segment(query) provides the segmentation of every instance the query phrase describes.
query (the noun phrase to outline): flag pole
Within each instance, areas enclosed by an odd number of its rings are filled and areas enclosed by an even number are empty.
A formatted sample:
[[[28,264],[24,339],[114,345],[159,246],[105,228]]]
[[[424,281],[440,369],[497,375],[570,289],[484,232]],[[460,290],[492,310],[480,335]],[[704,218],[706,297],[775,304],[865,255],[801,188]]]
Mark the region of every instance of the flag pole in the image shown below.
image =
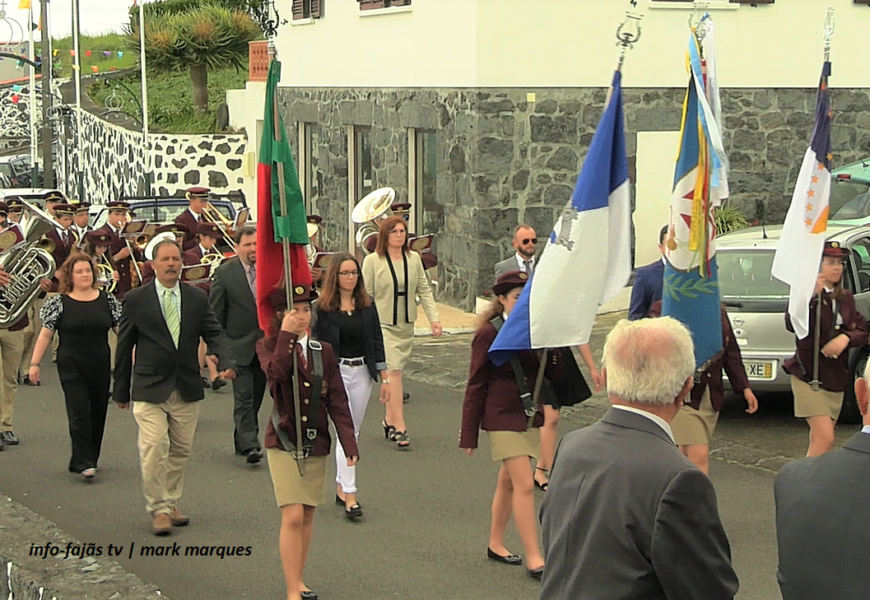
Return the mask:
[[[819,356],[821,349],[821,323],[822,289],[817,293],[817,300],[814,333],[813,375],[811,386],[813,391],[819,391],[820,387],[819,373],[820,365],[820,360]],[[834,8],[829,6],[827,9],[824,26],[825,41],[824,50],[824,63],[830,62],[831,40],[834,30],[834,21],[833,16]]]
[[[293,453],[296,460],[300,476],[305,476],[305,470],[301,416],[301,402],[298,384],[298,355],[294,350],[293,355],[293,367],[291,378],[293,383],[294,411],[296,435],[296,448]],[[293,301],[292,296],[293,284],[291,268],[290,245],[289,238],[285,236],[281,240],[284,263],[285,295],[288,311],[293,309]],[[280,215],[283,221],[288,216],[285,182],[284,165],[282,161],[276,161],[279,197]],[[273,141],[280,141],[283,134],[278,109],[278,103],[273,100]],[[277,59],[277,53],[274,41],[270,40],[269,49],[270,59],[273,61]],[[273,91],[273,99],[275,93],[277,89]]]

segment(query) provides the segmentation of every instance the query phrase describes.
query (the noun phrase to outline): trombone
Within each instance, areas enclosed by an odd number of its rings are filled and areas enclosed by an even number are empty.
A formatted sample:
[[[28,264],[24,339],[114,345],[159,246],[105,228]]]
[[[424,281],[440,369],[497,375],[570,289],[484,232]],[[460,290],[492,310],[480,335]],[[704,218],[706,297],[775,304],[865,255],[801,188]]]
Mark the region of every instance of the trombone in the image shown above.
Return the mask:
[[[202,215],[206,221],[210,222],[216,225],[223,235],[225,241],[234,252],[236,252],[236,246],[233,239],[229,234],[233,224],[230,220],[221,214],[219,210],[214,207],[210,202],[207,202],[202,211]]]

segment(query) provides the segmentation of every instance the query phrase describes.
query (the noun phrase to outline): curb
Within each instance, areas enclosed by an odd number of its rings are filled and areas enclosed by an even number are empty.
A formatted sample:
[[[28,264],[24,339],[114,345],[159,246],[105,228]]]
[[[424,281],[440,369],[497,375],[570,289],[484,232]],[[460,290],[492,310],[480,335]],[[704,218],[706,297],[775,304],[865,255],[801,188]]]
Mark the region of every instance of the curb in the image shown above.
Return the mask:
[[[99,598],[110,600],[166,600],[156,586],[145,583],[113,560],[105,558],[107,550],[101,549],[102,556],[64,557],[68,547],[84,554],[96,554],[96,545],[84,544],[65,534],[52,523],[7,497],[0,495],[0,530],[4,531],[0,543],[0,598],[10,598],[16,600],[79,600]],[[38,552],[45,553],[47,548],[58,548],[58,554],[46,558],[34,554]]]

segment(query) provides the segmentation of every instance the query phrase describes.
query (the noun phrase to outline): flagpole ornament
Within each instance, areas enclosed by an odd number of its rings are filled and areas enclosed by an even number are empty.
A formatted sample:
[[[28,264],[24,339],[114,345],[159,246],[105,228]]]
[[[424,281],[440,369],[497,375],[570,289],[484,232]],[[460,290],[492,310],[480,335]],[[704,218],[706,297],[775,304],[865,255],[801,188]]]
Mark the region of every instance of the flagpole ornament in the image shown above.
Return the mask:
[[[688,19],[689,26],[690,30],[694,32],[699,42],[703,42],[708,32],[709,24],[709,14],[708,10],[710,2],[706,1],[697,1],[693,3],[693,10]]]
[[[254,19],[262,29],[267,39],[271,39],[275,37],[279,26],[289,23],[286,19],[282,19],[278,11],[275,0],[263,0],[258,4],[252,6],[251,11]]]
[[[626,18],[618,27],[616,32],[617,44],[620,48],[617,70],[621,70],[628,49],[633,48],[634,44],[638,42],[641,36],[642,30],[640,23],[643,17],[641,14],[630,11],[626,11]],[[631,5],[636,6],[636,1],[633,1]]]
[[[835,21],[833,16],[835,8],[829,6],[827,9],[823,28],[824,30],[824,59],[826,62],[830,60],[831,42],[833,34],[835,30]]]

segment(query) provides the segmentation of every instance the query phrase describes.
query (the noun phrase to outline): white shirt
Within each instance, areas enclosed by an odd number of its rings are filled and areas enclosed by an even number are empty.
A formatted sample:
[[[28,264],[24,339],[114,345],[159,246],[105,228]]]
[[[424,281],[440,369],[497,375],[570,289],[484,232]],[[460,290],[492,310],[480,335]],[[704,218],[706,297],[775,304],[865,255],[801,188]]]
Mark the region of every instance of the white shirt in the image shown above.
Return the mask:
[[[518,264],[518,269],[523,272],[526,272],[526,267],[524,263],[526,259],[518,253],[514,253]],[[535,265],[535,258],[533,257],[528,260],[528,261],[534,271]]]
[[[657,415],[637,408],[623,405],[612,404],[613,408],[637,414],[647,418],[655,423],[662,428],[675,445],[676,443],[671,428],[667,421],[666,421]]]
[[[195,221],[199,222],[201,219],[201,215],[196,213],[189,208],[188,209],[188,210],[191,214],[193,217]]]
[[[836,318],[835,325],[843,325],[843,320],[842,316],[838,310],[838,304],[836,300],[832,300],[832,311],[836,314]],[[830,289],[826,286],[823,286],[826,293],[832,294],[834,290]]]
[[[68,241],[68,238],[69,240],[71,234],[69,230],[61,226],[56,226],[57,234],[58,232],[58,237],[62,240],[64,240],[64,236],[66,236]]]
[[[309,336],[306,332],[306,334],[298,339],[297,344],[301,346],[303,358],[307,361],[308,359],[308,346]],[[304,366],[300,364],[299,366]]]

